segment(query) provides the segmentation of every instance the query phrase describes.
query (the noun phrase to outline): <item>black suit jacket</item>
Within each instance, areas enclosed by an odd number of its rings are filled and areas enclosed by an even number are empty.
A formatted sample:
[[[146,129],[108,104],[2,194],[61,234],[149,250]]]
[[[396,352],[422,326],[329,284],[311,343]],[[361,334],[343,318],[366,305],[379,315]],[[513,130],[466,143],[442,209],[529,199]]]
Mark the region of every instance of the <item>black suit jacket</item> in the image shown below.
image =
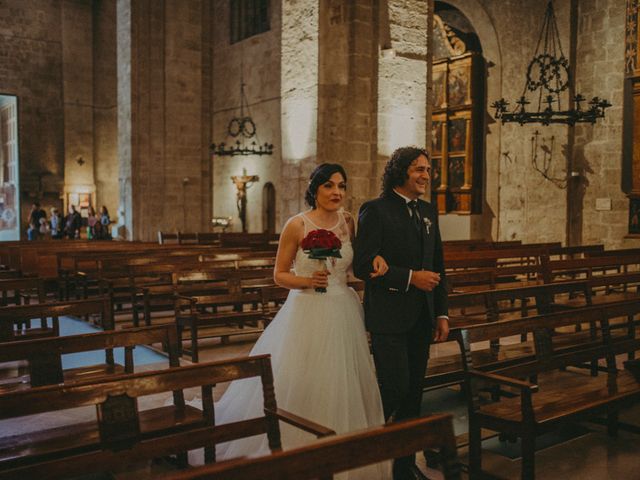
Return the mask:
[[[448,315],[447,297],[442,244],[439,230],[437,211],[430,203],[418,199],[418,207],[422,220],[422,236],[416,229],[405,200],[397,194],[393,193],[364,203],[359,212],[358,230],[354,246],[354,272],[356,276],[366,282],[364,298],[365,319],[367,330],[376,334],[408,332],[418,321],[429,322],[433,327],[437,316]],[[424,292],[412,286],[407,290],[410,269],[435,271],[441,275],[440,283],[432,292]],[[369,275],[372,271],[372,262],[376,255],[382,256],[390,267],[385,276],[370,280]],[[426,300],[429,308],[426,318],[419,318]]]

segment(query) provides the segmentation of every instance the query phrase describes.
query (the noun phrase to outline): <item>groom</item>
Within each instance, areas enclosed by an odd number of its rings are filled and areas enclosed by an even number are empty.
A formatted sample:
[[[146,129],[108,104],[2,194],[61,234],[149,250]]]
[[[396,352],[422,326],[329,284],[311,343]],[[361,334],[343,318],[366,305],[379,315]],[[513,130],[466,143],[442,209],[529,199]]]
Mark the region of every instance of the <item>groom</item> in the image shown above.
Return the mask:
[[[371,334],[372,347],[386,420],[399,420],[420,416],[422,385],[431,341],[445,341],[449,332],[448,320],[447,295],[444,283],[444,262],[436,208],[418,197],[425,195],[430,179],[430,165],[427,151],[414,147],[404,147],[396,150],[386,165],[383,177],[383,192],[379,198],[364,203],[360,210],[353,265],[355,275],[366,282],[364,302],[366,328]],[[415,465],[415,455],[395,460],[393,468],[394,480],[425,478]],[[388,265],[388,271],[382,275],[372,269],[373,259],[377,255],[383,256]]]

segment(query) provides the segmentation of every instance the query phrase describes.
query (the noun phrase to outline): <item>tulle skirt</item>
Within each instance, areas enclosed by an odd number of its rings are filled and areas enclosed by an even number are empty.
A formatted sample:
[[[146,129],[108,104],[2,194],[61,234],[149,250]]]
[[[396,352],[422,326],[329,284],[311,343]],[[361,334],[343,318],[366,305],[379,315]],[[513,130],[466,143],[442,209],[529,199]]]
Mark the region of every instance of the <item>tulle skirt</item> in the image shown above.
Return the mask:
[[[271,354],[276,398],[279,407],[332,429],[339,434],[384,424],[384,417],[380,395],[366,336],[362,309],[357,293],[345,285],[330,285],[326,293],[319,293],[312,290],[293,290],[271,324],[265,330],[251,351],[252,355]],[[263,408],[262,389],[259,378],[233,381],[216,406],[216,423],[221,424],[261,416]],[[219,445],[217,451],[218,461],[242,456],[257,456],[269,453],[266,434]],[[336,478],[343,479],[391,479],[390,461],[344,473]],[[313,435],[280,422],[283,450],[300,446],[316,440]]]

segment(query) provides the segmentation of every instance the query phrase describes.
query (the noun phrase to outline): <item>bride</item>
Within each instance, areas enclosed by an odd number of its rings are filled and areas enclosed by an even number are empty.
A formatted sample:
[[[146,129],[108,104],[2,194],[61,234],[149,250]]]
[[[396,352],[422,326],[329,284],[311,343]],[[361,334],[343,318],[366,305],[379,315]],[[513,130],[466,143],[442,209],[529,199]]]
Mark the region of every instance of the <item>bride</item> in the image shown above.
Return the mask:
[[[252,349],[251,355],[269,353],[271,357],[277,403],[284,409],[334,430],[339,434],[383,424],[384,420],[381,400],[364,327],[363,312],[358,296],[347,284],[347,276],[351,268],[353,253],[351,244],[354,234],[354,221],[350,215],[342,211],[347,177],[343,168],[336,164],[321,164],[311,174],[305,200],[312,209],[289,218],[281,234],[274,273],[275,283],[291,290],[285,303]],[[261,415],[263,403],[260,379],[245,379],[233,382],[216,406],[217,424],[243,420]],[[320,269],[318,260],[310,260],[300,247],[300,243],[310,230],[329,229],[342,241],[341,258],[328,260],[326,269]],[[253,456],[269,453],[266,436],[262,435],[220,445],[218,449],[219,460],[243,456]],[[388,462],[348,472],[341,479],[382,479],[391,477]],[[314,436],[282,423],[282,448],[289,449],[313,441]],[[388,268],[381,256],[373,260],[374,277],[384,275]],[[326,294],[314,290],[320,287],[326,287]]]

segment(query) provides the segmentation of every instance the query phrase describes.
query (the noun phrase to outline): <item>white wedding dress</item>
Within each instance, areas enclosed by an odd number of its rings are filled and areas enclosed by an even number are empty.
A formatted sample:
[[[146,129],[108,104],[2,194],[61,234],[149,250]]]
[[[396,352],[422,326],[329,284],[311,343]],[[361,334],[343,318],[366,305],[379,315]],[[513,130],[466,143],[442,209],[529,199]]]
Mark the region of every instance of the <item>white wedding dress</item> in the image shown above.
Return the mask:
[[[331,230],[342,240],[341,258],[326,260],[330,275],[326,293],[317,292],[313,289],[291,291],[285,303],[252,349],[251,355],[270,354],[274,376],[276,399],[279,407],[335,430],[339,434],[384,424],[382,404],[364,327],[363,310],[356,292],[347,285],[347,273],[351,267],[353,256],[348,227],[342,212],[337,223]],[[216,423],[220,424],[242,420],[262,415],[263,403],[261,384],[258,378],[233,381],[216,406]],[[257,456],[269,453],[266,434],[219,445],[217,451],[218,461],[243,456]],[[341,480],[365,479],[370,480],[391,478],[390,461],[344,473],[335,477]],[[280,422],[284,450],[314,441],[315,436]],[[300,276],[311,276],[319,267],[319,261],[311,259],[299,248],[295,257],[294,272]],[[317,227],[302,213],[306,234]]]

